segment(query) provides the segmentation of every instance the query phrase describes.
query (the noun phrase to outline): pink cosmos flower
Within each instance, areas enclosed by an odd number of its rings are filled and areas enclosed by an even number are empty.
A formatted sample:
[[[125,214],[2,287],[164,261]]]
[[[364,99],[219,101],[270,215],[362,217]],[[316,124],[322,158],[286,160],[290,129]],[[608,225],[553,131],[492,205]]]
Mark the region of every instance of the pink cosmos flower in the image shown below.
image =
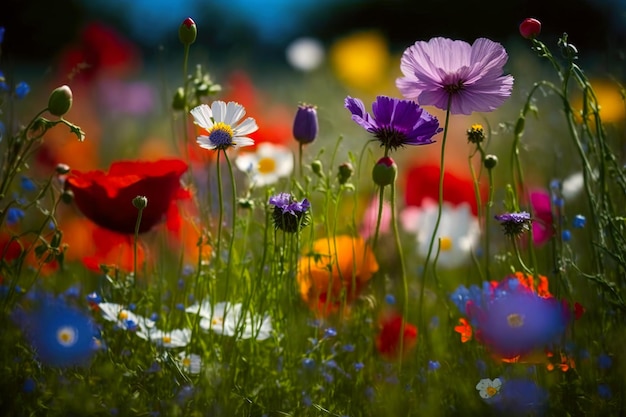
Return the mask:
[[[510,96],[514,78],[510,75],[502,75],[503,67],[509,58],[502,45],[485,38],[479,38],[471,45],[463,41],[437,37],[427,42],[419,41],[404,51],[401,61],[401,70],[405,77],[396,79],[396,84],[401,93],[408,99],[416,99],[420,105],[431,105],[447,111],[449,99],[451,114],[470,114],[475,111],[480,112],[487,112],[495,110]]]

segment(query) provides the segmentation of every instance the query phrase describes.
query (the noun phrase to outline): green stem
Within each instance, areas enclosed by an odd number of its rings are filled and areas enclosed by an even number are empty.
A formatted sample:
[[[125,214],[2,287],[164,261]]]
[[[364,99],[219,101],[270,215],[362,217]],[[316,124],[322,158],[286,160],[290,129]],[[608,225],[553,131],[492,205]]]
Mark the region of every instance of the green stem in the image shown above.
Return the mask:
[[[224,154],[228,167],[231,182],[232,190],[231,188],[232,198],[231,202],[232,206],[232,227],[229,244],[229,251],[227,265],[225,287],[225,292],[228,296],[228,291],[230,276],[231,272],[232,260],[234,256],[234,244],[236,232],[237,201],[236,184],[231,162],[225,151]]]
[[[142,218],[142,214],[144,209],[144,207],[138,209],[138,214],[134,232],[133,255],[133,269],[134,273],[133,280],[133,286],[137,285],[136,284],[138,273],[137,258],[138,260],[138,242],[139,230]]]
[[[450,110],[452,99],[451,94],[448,99],[443,135],[440,156],[440,170],[438,190],[439,194],[438,199],[438,211],[435,226],[431,237],[422,275],[422,286],[421,286],[419,299],[420,317],[419,323],[422,329],[426,332],[426,327],[423,326],[423,304],[426,284],[428,276],[428,270],[429,264],[441,219],[442,216],[444,197],[443,193],[444,189],[444,178],[445,168],[444,164],[445,152],[445,147],[448,134],[448,130],[450,115]]]

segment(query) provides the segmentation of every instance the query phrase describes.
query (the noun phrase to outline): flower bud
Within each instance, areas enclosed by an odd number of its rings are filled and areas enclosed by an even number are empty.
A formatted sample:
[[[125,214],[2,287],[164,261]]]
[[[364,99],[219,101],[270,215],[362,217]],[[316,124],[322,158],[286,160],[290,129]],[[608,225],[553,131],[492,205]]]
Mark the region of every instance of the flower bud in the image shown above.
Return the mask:
[[[147,206],[148,202],[147,198],[144,196],[136,196],[132,201],[133,206],[139,210],[142,210]]]
[[[373,169],[372,176],[374,183],[380,186],[384,186],[391,185],[395,180],[397,176],[397,166],[391,157],[382,157],[376,164]]]
[[[186,45],[190,45],[194,43],[196,39],[197,35],[197,28],[196,24],[193,19],[189,17],[183,21],[179,28],[179,38],[182,43]]]
[[[521,36],[527,39],[534,39],[540,34],[541,30],[541,23],[539,20],[532,18],[527,18],[520,24],[519,29]]]
[[[66,204],[71,204],[74,199],[74,194],[72,190],[71,189],[67,189],[63,191],[60,197],[62,202]]]
[[[352,175],[354,171],[353,166],[348,162],[346,162],[339,165],[338,170],[338,180],[341,185],[346,184]]]
[[[485,135],[483,126],[480,124],[473,124],[467,131],[468,142],[476,144],[481,143],[485,140]]]
[[[60,163],[56,166],[55,170],[57,174],[62,175],[68,174],[70,170],[70,166],[66,164]]]
[[[316,138],[318,133],[318,120],[316,106],[303,104],[299,105],[294,119],[293,130],[293,136],[299,143],[306,144],[313,142]]]
[[[172,106],[173,110],[178,110],[176,111],[184,110],[185,108],[185,93],[183,88],[179,87],[174,94],[174,96],[172,102]]]
[[[483,161],[485,168],[490,169],[488,170],[495,168],[498,162],[498,160],[497,156],[491,154],[487,154],[489,155],[486,155]]]
[[[319,160],[315,160],[311,162],[311,168],[314,173],[319,176],[323,176],[323,166],[321,161]]]
[[[51,114],[56,116],[61,117],[67,113],[71,108],[73,99],[71,90],[68,85],[64,85],[57,88],[50,94],[49,99],[48,106],[48,110]]]

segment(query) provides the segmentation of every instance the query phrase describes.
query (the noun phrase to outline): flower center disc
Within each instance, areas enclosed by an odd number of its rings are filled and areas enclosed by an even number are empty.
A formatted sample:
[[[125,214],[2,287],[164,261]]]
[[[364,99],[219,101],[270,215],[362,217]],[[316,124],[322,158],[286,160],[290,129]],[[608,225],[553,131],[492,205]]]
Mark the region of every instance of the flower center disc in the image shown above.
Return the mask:
[[[226,147],[232,145],[233,132],[232,127],[222,122],[218,122],[213,126],[209,132],[209,139],[211,143],[217,147]]]
[[[60,328],[59,328],[56,334],[57,340],[62,346],[66,347],[70,347],[75,344],[78,339],[77,329],[69,326],[65,326]]]
[[[265,158],[261,158],[258,162],[258,169],[259,173],[264,174],[268,174],[274,172],[276,169],[276,161],[272,158],[267,157]]]
[[[514,313],[507,316],[507,321],[509,326],[513,328],[517,328],[523,326],[524,322],[524,318],[520,314]]]

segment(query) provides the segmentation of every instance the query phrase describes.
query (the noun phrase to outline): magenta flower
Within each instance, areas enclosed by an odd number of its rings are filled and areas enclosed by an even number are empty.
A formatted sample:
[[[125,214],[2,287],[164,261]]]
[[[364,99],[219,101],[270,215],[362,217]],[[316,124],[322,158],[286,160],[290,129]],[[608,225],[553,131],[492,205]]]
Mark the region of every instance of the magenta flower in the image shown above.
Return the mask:
[[[482,38],[478,39],[471,45],[463,41],[437,37],[427,42],[419,41],[404,51],[401,61],[401,71],[405,76],[396,80],[397,87],[406,98],[416,100],[422,105],[431,105],[447,111],[449,99],[451,114],[470,114],[474,112],[487,112],[495,110],[510,96],[514,78],[510,75],[502,75],[503,67],[509,58],[501,44]]]
[[[348,96],[345,100],[345,106],[352,114],[352,120],[375,136],[383,147],[391,150],[408,145],[423,145],[433,143],[432,137],[442,131],[437,118],[433,116],[414,102],[383,96],[378,96],[372,106],[372,116],[367,112],[361,100]]]
[[[553,217],[551,203],[551,197],[548,192],[540,189],[530,191],[530,201],[532,208],[534,221],[532,222],[533,242],[534,244],[539,246],[544,244],[550,240],[554,234]]]

